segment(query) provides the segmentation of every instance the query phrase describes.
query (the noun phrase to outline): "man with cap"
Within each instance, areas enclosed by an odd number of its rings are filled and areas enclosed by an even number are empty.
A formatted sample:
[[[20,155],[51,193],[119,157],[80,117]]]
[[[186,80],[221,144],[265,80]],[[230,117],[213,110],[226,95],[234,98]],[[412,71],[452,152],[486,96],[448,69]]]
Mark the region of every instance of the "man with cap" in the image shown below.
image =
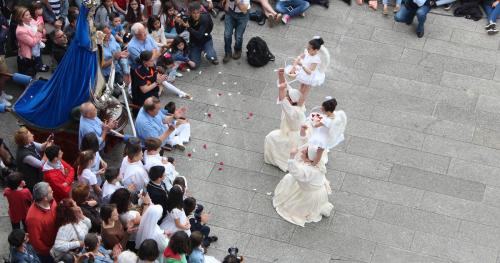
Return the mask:
[[[285,172],[288,170],[288,160],[290,149],[299,146],[301,125],[305,123],[305,107],[298,104],[301,94],[298,90],[291,88],[286,81],[284,75],[284,69],[278,69],[278,87],[279,91],[278,96],[278,104],[280,104],[282,109],[280,129],[273,130],[267,135],[265,139],[264,154],[265,162],[276,166]]]

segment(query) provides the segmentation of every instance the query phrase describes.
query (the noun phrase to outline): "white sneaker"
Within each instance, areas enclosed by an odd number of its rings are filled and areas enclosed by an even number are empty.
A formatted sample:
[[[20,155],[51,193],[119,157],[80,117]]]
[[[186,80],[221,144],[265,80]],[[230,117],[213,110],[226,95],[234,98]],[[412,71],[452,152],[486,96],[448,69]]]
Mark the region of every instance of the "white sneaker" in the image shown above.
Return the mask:
[[[7,107],[9,107],[13,105],[7,100],[3,98],[0,98],[0,104],[3,104]]]
[[[179,72],[176,72],[176,77],[183,77],[183,74]]]
[[[1,97],[6,100],[12,100],[13,98],[13,96],[6,93],[7,92],[2,92],[2,93]]]

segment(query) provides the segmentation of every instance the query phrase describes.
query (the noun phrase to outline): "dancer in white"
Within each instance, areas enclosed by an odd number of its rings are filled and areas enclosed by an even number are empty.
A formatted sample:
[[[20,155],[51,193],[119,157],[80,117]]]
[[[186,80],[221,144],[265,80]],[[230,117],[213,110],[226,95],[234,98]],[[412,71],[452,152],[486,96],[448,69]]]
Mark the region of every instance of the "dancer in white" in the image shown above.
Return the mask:
[[[298,106],[298,102],[302,94],[297,90],[290,87],[286,82],[284,75],[284,69],[278,69],[278,86],[279,90],[277,103],[280,104],[282,109],[280,129],[273,130],[265,137],[264,154],[264,161],[269,164],[279,167],[282,171],[287,172],[288,168],[287,162],[289,154],[289,150],[293,147],[299,147],[300,135],[299,135],[301,126],[305,121],[305,106]]]
[[[317,165],[324,151],[329,152],[329,150],[336,146],[344,140],[344,133],[347,121],[346,114],[342,110],[336,111],[337,101],[333,98],[322,103],[321,109],[321,113],[313,112],[308,118],[309,122],[301,127],[301,136],[303,139],[308,138],[308,144],[317,147],[317,158],[311,161],[311,165]],[[325,153],[326,159],[325,164],[328,160],[328,157]]]
[[[329,202],[328,197],[331,192],[329,182],[326,178],[325,156],[319,158],[321,161],[314,166],[309,163],[317,158],[317,147],[306,144],[300,148],[300,152],[297,156],[297,148],[292,149],[288,163],[288,167],[289,173],[284,176],[275,189],[273,200],[273,205],[279,215],[289,222],[304,227],[304,223],[316,222],[320,221],[323,216],[329,217],[334,206]]]
[[[323,46],[324,42],[321,37],[315,37],[309,41],[307,47],[301,55],[295,59],[293,65],[287,66],[284,71],[291,77],[294,78],[301,83],[300,88],[302,95],[299,105],[303,105],[310,91],[311,87],[319,86],[323,84],[325,79],[325,74],[330,62],[330,56],[328,50]]]

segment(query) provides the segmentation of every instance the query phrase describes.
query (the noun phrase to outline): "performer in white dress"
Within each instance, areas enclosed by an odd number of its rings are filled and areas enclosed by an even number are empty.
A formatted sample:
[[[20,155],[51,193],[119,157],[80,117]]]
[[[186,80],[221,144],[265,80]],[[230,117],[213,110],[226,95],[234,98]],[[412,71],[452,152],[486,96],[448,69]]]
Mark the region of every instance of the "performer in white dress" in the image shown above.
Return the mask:
[[[279,167],[282,171],[287,172],[288,168],[287,159],[288,161],[289,152],[292,147],[298,147],[299,146],[300,135],[299,135],[301,126],[305,121],[305,107],[296,105],[302,95],[299,91],[290,87],[286,82],[283,69],[279,69],[278,74],[279,78],[278,83],[279,90],[277,103],[281,105],[282,111],[280,129],[273,130],[265,137],[264,154],[264,161],[269,164]]]
[[[308,46],[300,56],[295,59],[293,65],[287,66],[284,71],[290,76],[295,78],[301,83],[300,88],[302,95],[299,105],[303,105],[310,91],[311,87],[319,86],[323,84],[325,79],[325,74],[330,62],[330,56],[328,50],[323,46],[324,42],[321,37],[316,37],[308,42]]]
[[[289,222],[303,227],[305,223],[316,222],[320,221],[323,216],[329,217],[334,206],[329,202],[328,197],[331,192],[329,181],[325,178],[326,170],[324,159],[320,157],[320,162],[314,166],[309,163],[316,158],[317,147],[306,144],[300,148],[300,152],[297,156],[297,150],[295,147],[290,154],[290,158],[288,161],[288,167],[289,173],[285,175],[276,187],[273,199],[273,205],[280,216]]]
[[[301,128],[301,137],[308,138],[308,144],[318,146],[317,159],[313,160],[311,164],[315,165],[320,161],[319,157],[323,156],[323,151],[329,152],[329,150],[336,146],[344,140],[344,133],[347,121],[346,114],[342,110],[336,111],[337,101],[333,98],[322,103],[321,109],[322,113],[316,113],[314,112],[310,114],[308,123]],[[328,157],[325,153],[326,159],[325,164],[328,160]]]

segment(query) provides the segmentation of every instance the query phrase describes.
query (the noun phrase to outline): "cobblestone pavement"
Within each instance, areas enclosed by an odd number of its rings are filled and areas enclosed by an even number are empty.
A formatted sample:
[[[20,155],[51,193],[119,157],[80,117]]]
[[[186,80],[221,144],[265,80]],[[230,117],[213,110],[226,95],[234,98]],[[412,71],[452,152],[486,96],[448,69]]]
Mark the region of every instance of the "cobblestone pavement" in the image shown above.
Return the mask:
[[[229,246],[237,245],[250,262],[302,262],[325,263],[343,262],[388,263],[393,262],[424,263],[488,263],[499,262],[500,238],[500,68],[499,36],[488,37],[483,30],[485,20],[475,22],[461,18],[429,14],[424,38],[416,39],[414,26],[395,23],[392,18],[356,5],[349,7],[340,2],[333,2],[329,10],[314,6],[304,18],[295,19],[287,26],[280,25],[271,29],[250,21],[244,41],[255,35],[263,37],[276,55],[276,62],[259,69],[251,68],[244,59],[217,66],[205,65],[200,69],[187,74],[175,84],[195,96],[193,101],[174,99],[178,104],[189,107],[193,138],[185,153],[174,152],[180,173],[188,177],[190,192],[212,212],[211,226],[213,233],[219,236],[219,241],[209,252],[221,258]],[[333,57],[325,86],[313,90],[307,104],[308,108],[319,105],[327,95],[335,96],[348,117],[346,141],[331,153],[327,176],[335,192],[330,197],[336,213],[318,223],[297,227],[282,220],[272,208],[270,195],[283,173],[263,163],[263,143],[265,134],[279,126],[280,110],[275,103],[277,93],[275,69],[284,65],[286,58],[297,55],[313,35],[322,35]],[[2,125],[0,136],[8,138],[16,126],[13,116],[4,114],[0,118]],[[223,24],[217,20],[214,34],[216,47],[221,61],[223,54]],[[3,202],[0,239],[4,245],[10,228]],[[107,157],[118,160],[118,153]],[[174,98],[163,96],[164,103]],[[10,88],[11,93],[21,92]]]

